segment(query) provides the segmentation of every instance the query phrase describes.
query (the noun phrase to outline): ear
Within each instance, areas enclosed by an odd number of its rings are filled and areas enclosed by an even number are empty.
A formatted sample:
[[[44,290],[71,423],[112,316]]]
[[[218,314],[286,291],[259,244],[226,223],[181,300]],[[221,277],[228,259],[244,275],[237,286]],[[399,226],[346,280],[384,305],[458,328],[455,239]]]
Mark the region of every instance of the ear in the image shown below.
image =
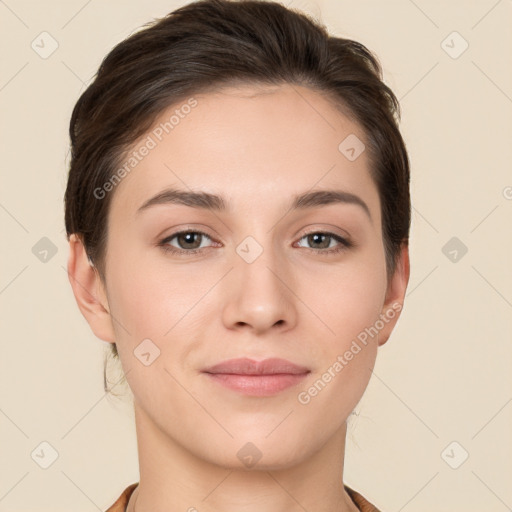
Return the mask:
[[[72,234],[69,239],[68,276],[76,301],[81,312],[87,321],[95,335],[99,338],[108,342],[115,343],[115,336],[106,294],[104,287],[97,270],[89,260],[83,244],[81,240],[76,234]]]
[[[387,342],[397,322],[402,310],[406,291],[410,275],[410,266],[408,244],[404,242],[397,262],[396,269],[388,284],[385,300],[382,310],[381,316],[384,326],[379,332],[378,337],[378,345],[380,346]]]

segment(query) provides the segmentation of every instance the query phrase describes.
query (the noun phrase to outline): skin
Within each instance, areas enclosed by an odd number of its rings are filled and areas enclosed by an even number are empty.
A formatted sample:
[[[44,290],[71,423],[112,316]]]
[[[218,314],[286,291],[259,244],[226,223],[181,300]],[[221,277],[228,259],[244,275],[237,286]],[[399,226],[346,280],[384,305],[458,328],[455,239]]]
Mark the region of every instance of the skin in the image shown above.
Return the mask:
[[[68,271],[77,303],[95,335],[106,342],[115,342],[134,398],[141,482],[129,501],[129,512],[198,510],[231,512],[350,511],[358,510],[342,486],[347,418],[360,400],[369,381],[379,346],[387,341],[399,317],[399,311],[309,403],[301,404],[296,397],[324,374],[362,332],[394,305],[403,303],[409,277],[409,252],[404,245],[393,277],[387,282],[378,191],[370,176],[367,150],[351,162],[337,148],[350,133],[365,141],[363,128],[340,113],[323,95],[300,86],[259,87],[247,85],[195,96],[199,104],[114,188],[109,220],[105,284],[89,263],[79,237],[71,236]],[[244,396],[213,382],[200,371],[206,367],[234,357],[264,358],[280,357],[311,369],[304,382],[269,397]],[[137,214],[138,207],[168,186],[223,195],[230,206],[227,212],[215,212],[174,204],[155,205]],[[291,196],[313,190],[336,189],[354,193],[368,205],[371,218],[356,204],[340,203],[288,212]],[[202,230],[209,235],[186,241],[177,237],[166,243],[187,252],[200,245],[201,253],[178,255],[167,253],[157,243],[175,232]],[[160,349],[160,356],[147,367],[133,354],[134,349],[147,337]],[[256,239],[264,252],[249,264],[235,250],[248,235]],[[325,248],[344,247],[334,239],[312,240],[305,235],[327,232],[350,238],[356,246],[325,255]],[[263,454],[255,466],[246,468],[236,454],[249,441]],[[159,118],[155,125],[170,118],[176,104]]]

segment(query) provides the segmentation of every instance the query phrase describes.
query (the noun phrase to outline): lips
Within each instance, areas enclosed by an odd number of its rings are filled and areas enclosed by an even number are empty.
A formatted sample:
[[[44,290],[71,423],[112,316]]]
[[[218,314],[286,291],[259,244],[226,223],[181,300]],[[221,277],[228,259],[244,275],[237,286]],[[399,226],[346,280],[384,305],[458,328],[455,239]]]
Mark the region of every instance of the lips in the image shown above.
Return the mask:
[[[207,368],[203,372],[209,379],[231,390],[244,395],[257,396],[269,396],[280,392],[301,382],[311,371],[307,368],[283,359],[272,358],[261,361],[256,361],[245,358],[228,360]]]
[[[203,370],[205,373],[216,374],[258,375],[266,375],[287,374],[296,375],[309,373],[309,369],[305,367],[297,365],[287,360],[275,358],[266,359],[258,362],[247,358],[241,358],[239,359],[233,359],[225,361]]]

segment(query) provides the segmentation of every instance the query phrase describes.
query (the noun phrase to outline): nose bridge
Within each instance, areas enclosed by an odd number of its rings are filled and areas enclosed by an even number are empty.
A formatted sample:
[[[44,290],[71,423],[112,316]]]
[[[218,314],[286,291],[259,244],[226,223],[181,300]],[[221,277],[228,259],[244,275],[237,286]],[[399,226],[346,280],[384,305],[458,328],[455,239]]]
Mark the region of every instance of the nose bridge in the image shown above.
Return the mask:
[[[274,249],[271,233],[265,235],[264,241],[261,243],[251,236],[246,237],[237,247],[236,250],[238,257],[236,264],[237,271],[240,275],[241,281],[246,283],[253,288],[258,284],[262,291],[268,288],[276,288],[276,292],[280,293],[280,289],[282,285],[276,277],[276,273],[279,273],[282,266],[283,256],[279,251]]]
[[[236,251],[238,256],[238,260],[236,264],[236,270],[240,277],[240,281],[242,288],[246,287],[248,292],[253,296],[261,295],[269,302],[272,298],[276,298],[283,293],[282,286],[282,282],[276,277],[276,273],[279,274],[283,261],[283,255],[273,247],[273,241],[272,232],[257,234],[259,241],[254,236],[248,236],[237,246]]]

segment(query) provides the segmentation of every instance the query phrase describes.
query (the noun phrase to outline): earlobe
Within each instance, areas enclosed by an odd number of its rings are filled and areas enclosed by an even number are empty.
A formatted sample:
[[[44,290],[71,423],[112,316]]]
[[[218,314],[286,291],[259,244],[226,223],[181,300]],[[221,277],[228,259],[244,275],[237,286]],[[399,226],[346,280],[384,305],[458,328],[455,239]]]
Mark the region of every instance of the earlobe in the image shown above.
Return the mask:
[[[98,271],[94,267],[89,260],[83,244],[81,240],[76,234],[72,234],[69,239],[68,276],[76,301],[81,312],[87,321],[95,335],[99,338],[108,342],[115,343],[115,337],[107,299]]]
[[[382,318],[384,318],[384,327],[380,330],[378,338],[378,345],[380,346],[387,342],[397,322],[403,308],[404,301],[410,274],[410,266],[408,244],[403,243],[397,263],[395,271],[387,286],[386,296],[382,311]]]

